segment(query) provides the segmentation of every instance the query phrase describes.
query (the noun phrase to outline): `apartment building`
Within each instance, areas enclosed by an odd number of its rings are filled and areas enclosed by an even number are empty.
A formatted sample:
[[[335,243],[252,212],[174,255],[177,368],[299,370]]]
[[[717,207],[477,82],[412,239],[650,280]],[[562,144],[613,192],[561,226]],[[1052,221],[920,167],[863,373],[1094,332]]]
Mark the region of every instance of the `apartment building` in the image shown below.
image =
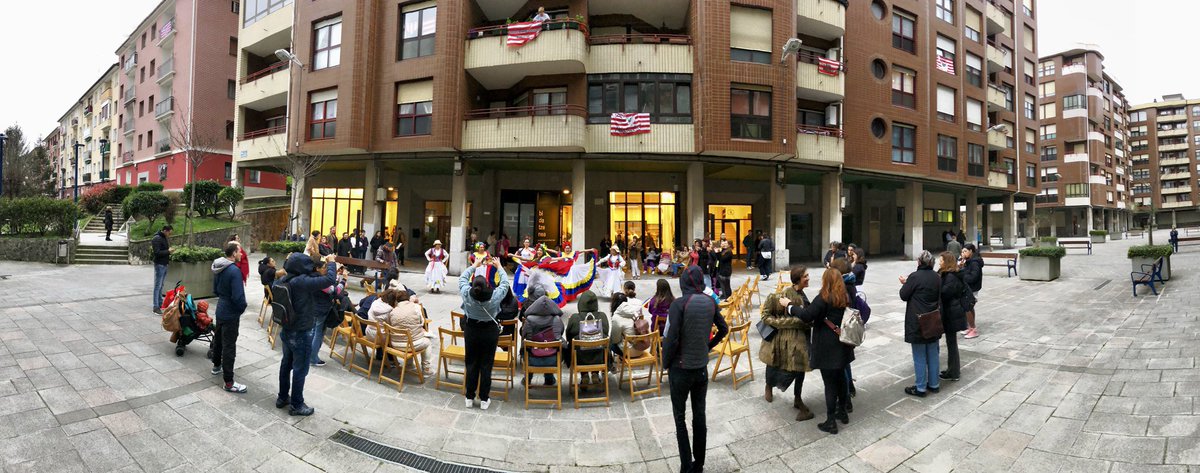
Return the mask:
[[[1097,50],[1076,49],[1041,57],[1037,67],[1041,145],[1039,178],[1043,186],[1036,199],[1038,209],[1049,214],[1038,223],[1045,233],[1061,236],[1086,236],[1090,230],[1106,230],[1114,234],[1126,230],[1130,221],[1129,194],[1130,185],[1128,143],[1142,138],[1130,138],[1127,117],[1128,104],[1120,86],[1105,70],[1103,55]]]
[[[1157,225],[1187,226],[1200,223],[1200,213],[1195,205],[1200,199],[1196,193],[1197,185],[1196,174],[1200,169],[1200,100],[1189,100],[1180,94],[1172,94],[1150,103],[1130,106],[1129,113],[1130,156],[1132,167],[1132,187],[1131,196],[1139,215],[1135,216],[1142,228],[1147,225],[1150,211],[1158,212]]]
[[[62,184],[60,180],[62,177],[61,160],[61,152],[60,147],[63,140],[62,134],[62,130],[58,125],[53,130],[45,135],[43,139],[43,146],[45,146],[47,153],[47,158],[50,164],[52,180],[54,182],[55,194],[61,199]]]
[[[97,184],[114,180],[114,158],[111,145],[116,141],[118,106],[115,92],[118,82],[118,68],[115,63],[107,69],[68,110],[59,120],[59,126],[53,134],[56,148],[52,152],[58,195],[63,198],[71,198]]]
[[[455,0],[371,2],[258,0],[244,3],[240,36],[235,157],[238,170],[275,170],[289,162],[284,155],[326,159],[322,171],[295,186],[301,193],[298,230],[401,228],[413,254],[440,238],[459,256],[473,227],[481,239],[490,232],[589,249],[605,236],[619,242],[633,235],[669,247],[723,232],[742,254],[741,236],[762,229],[777,241],[776,264],[817,259],[828,241],[854,239],[874,253],[912,253],[924,246],[938,248],[938,229],[921,218],[903,218],[906,200],[909,214],[927,215],[925,195],[949,194],[940,208],[955,216],[956,196],[1011,205],[1015,195],[1034,196],[1037,183],[1009,182],[1036,153],[1026,156],[1012,146],[992,152],[996,166],[1009,165],[1001,183],[992,185],[987,174],[968,179],[968,165],[940,175],[928,159],[936,150],[922,128],[918,164],[894,164],[884,139],[855,148],[842,129],[867,144],[876,114],[907,114],[906,122],[925,127],[916,108],[852,114],[852,99],[861,107],[878,107],[879,98],[851,98],[845,92],[858,82],[865,95],[890,96],[866,58],[881,47],[894,10],[883,2],[882,16],[857,34],[855,21],[876,14],[872,5],[831,0],[749,0],[735,4],[703,0],[569,0],[564,2]],[[1033,16],[1019,13],[1004,28],[989,25],[988,38],[1011,49],[1021,42]],[[982,105],[987,96],[979,78],[977,131],[963,119],[951,132],[966,156],[969,131],[987,144]],[[907,68],[933,76],[933,42],[921,36],[921,52],[908,53]],[[640,135],[621,133],[623,113],[649,113]],[[968,1],[978,13],[978,44],[963,47],[984,59],[983,22],[984,3]],[[997,65],[993,80],[1008,82],[1016,94],[1034,89]],[[897,1],[902,10],[930,14],[920,22],[945,22],[912,1]],[[1020,120],[1011,108],[993,115],[1036,130],[1036,120]],[[550,20],[526,26],[538,7],[545,7]],[[1031,45],[1009,58],[1037,57]],[[927,182],[938,184],[901,200]]]

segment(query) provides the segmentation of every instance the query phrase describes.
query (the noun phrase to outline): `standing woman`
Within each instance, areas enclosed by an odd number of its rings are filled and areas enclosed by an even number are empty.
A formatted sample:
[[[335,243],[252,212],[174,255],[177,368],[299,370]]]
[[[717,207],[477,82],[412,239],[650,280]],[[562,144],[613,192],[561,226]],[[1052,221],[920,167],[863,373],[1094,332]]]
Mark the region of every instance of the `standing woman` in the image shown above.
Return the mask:
[[[810,323],[813,327],[809,357],[809,368],[820,370],[824,386],[827,415],[826,421],[817,425],[819,430],[832,434],[838,433],[837,421],[848,424],[849,420],[846,408],[849,398],[844,369],[854,360],[854,348],[839,341],[839,328],[846,309],[849,304],[849,297],[840,271],[827,268],[823,274],[821,290],[811,304],[801,307],[801,300],[793,301],[786,297],[779,297],[779,305],[786,308],[784,313]]]
[[[721,300],[727,299],[732,296],[731,282],[733,254],[731,248],[731,243],[727,240],[722,240],[718,251],[715,258],[715,274],[719,284]]]
[[[599,267],[597,276],[601,285],[601,295],[610,295],[615,292],[620,291],[623,277],[623,268],[625,261],[620,253],[620,249],[615,245],[610,248],[610,254],[600,259],[598,263]]]
[[[459,286],[463,311],[466,318],[463,323],[465,350],[465,405],[468,409],[473,406],[474,399],[478,394],[481,409],[487,410],[490,405],[489,397],[494,359],[501,326],[496,316],[499,312],[501,302],[510,290],[510,283],[497,258],[479,259],[463,272],[459,279]],[[501,282],[493,289],[484,277],[486,264],[494,265]],[[440,242],[435,242],[435,248],[440,250]]]
[[[813,419],[814,415],[803,402],[801,396],[805,373],[810,370],[808,348],[811,335],[811,324],[796,317],[789,316],[784,307],[777,302],[781,296],[795,302],[802,308],[810,304],[803,290],[809,283],[807,268],[803,266],[795,266],[789,271],[792,284],[780,293],[771,293],[761,307],[762,322],[775,329],[775,333],[768,339],[764,340],[760,348],[759,356],[766,366],[766,385],[764,399],[768,402],[773,402],[773,390],[777,388],[785,392],[794,381],[794,397],[793,406],[799,410],[795,420],[802,421]],[[724,242],[723,246],[728,247],[728,242]]]
[[[642,258],[643,249],[636,234],[629,239],[628,258],[630,262],[630,267],[633,279],[640,279],[641,267],[640,262]]]
[[[975,305],[977,301],[978,294],[981,290],[982,286],[982,271],[984,262],[978,252],[975,243],[968,243],[963,246],[960,263],[963,278],[969,287],[972,293],[972,297],[969,310],[966,315],[967,325],[967,331],[964,337],[966,339],[972,339],[978,337],[978,334],[975,321]]]
[[[442,248],[442,242],[439,240],[435,240],[433,248],[426,251],[425,256],[428,260],[428,264],[425,273],[425,280],[429,289],[434,293],[439,293],[444,285],[447,272],[446,261],[449,255]],[[484,260],[481,259],[474,261],[474,267],[482,264]]]
[[[104,213],[104,220],[103,218],[106,233],[105,241],[111,241],[111,233],[115,224],[113,215],[111,207],[106,207]]]
[[[918,320],[919,315],[938,310],[941,298],[940,278],[933,269],[934,259],[931,253],[924,251],[919,255],[917,270],[906,277],[902,275],[899,279],[902,286],[899,292],[900,298],[907,303],[904,327],[904,340],[911,345],[915,374],[915,385],[904,389],[904,393],[918,397],[925,397],[928,392],[939,393],[939,336],[927,339],[922,337]]]
[[[243,285],[246,285],[249,273],[249,261],[248,256],[244,249],[244,247],[241,243],[238,234],[232,234],[229,238],[227,243],[230,242],[234,242],[238,243],[238,250],[241,258],[235,263],[241,272],[243,281]]]
[[[853,262],[852,272],[855,276],[855,286],[861,286],[864,284],[867,267],[867,259],[865,251],[862,247],[856,247],[853,252],[852,262]]]
[[[957,332],[966,330],[966,308],[969,307],[971,294],[959,271],[956,254],[948,251],[940,254],[938,271],[941,282],[941,314],[944,332],[946,336],[947,356],[947,370],[939,372],[939,377],[946,380],[957,381],[960,376],[960,360],[957,342]]]

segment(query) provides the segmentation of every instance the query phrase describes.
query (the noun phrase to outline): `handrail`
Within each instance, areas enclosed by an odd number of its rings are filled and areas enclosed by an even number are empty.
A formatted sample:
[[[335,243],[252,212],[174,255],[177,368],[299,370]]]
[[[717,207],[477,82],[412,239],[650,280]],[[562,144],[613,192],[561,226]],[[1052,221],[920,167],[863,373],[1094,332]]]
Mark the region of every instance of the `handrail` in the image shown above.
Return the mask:
[[[835,58],[828,58],[822,53],[802,49],[796,53],[796,57],[797,61],[809,64],[818,64],[820,59],[830,59],[839,62],[843,68],[845,64],[842,60]]]
[[[467,37],[468,40],[486,37],[503,35],[507,34],[508,23],[504,25],[489,26],[472,28],[468,30]],[[574,25],[577,28],[566,28],[569,29],[576,29],[584,33],[585,36],[591,36],[587,24],[578,21],[573,19],[551,19],[543,22],[541,31],[546,31],[559,28],[551,28],[551,25],[560,24]]]
[[[286,132],[286,125],[281,125],[279,126],[271,127],[258,130],[244,132],[239,140],[245,140],[282,133]]]
[[[796,129],[797,133],[804,134],[836,137],[840,139],[844,138],[844,130],[839,128],[805,125],[801,125],[797,124]]]
[[[467,112],[464,119],[470,120],[497,118],[569,115],[587,117],[587,110],[585,106],[570,104],[561,104],[559,105],[543,105],[478,109]]]
[[[671,34],[613,34],[609,35],[590,36],[589,40],[589,44],[594,45],[617,44],[667,44],[688,45],[692,44],[692,37],[689,35]]]
[[[290,61],[279,61],[257,71],[248,74],[239,81],[240,84],[245,84],[259,79],[272,74],[280,70],[286,69],[290,66]]]

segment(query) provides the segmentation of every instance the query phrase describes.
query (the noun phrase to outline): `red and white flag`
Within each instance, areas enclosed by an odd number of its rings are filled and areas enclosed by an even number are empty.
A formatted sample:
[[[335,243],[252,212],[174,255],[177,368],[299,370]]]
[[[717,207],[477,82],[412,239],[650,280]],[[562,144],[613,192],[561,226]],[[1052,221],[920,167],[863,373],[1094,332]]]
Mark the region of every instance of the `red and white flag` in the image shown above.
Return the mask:
[[[650,113],[612,113],[610,119],[610,135],[617,136],[626,136],[640,134],[650,133],[651,129],[650,124]]]
[[[841,63],[836,60],[822,57],[818,59],[817,67],[819,73],[832,76],[837,76],[841,70]]]
[[[950,58],[942,56],[937,56],[935,67],[939,70],[954,75],[955,73],[955,67],[954,60]]]
[[[532,21],[528,22],[514,23],[507,25],[507,45],[511,47],[519,47],[537,38],[541,30],[543,23],[542,21]]]

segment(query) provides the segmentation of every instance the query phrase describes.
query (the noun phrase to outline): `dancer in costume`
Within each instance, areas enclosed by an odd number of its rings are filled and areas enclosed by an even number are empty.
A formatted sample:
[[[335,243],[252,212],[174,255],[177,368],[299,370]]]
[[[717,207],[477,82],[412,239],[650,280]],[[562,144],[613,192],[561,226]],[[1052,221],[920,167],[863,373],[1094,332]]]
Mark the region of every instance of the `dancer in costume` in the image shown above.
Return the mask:
[[[436,240],[433,247],[425,252],[425,256],[429,262],[425,272],[425,278],[428,288],[435,293],[440,293],[441,290],[445,283],[445,278],[448,272],[446,261],[448,258],[448,253],[442,247],[442,241]]]
[[[610,253],[606,256],[600,259],[598,263],[598,277],[600,281],[602,294],[610,295],[621,290],[621,286],[623,279],[623,268],[625,264],[625,260],[621,255],[620,249],[615,245],[610,248]]]
[[[513,278],[513,289],[519,301],[524,303],[526,297],[531,293],[530,288],[540,286],[546,290],[547,295],[561,307],[589,289],[597,275],[596,267],[597,259],[595,250],[585,250],[588,252],[576,252],[567,247],[563,253],[554,252],[539,245],[533,257],[528,259],[513,257],[519,263]]]

